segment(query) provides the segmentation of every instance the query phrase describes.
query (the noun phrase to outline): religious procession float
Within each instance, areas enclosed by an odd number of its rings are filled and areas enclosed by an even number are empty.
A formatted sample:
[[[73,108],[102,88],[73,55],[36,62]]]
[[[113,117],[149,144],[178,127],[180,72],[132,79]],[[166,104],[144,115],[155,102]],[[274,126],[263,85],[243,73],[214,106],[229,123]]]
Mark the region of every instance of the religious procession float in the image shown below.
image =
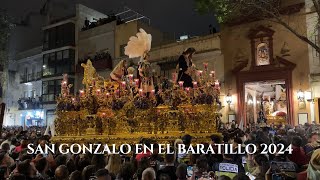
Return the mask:
[[[148,60],[148,53],[151,48],[151,35],[140,29],[136,36],[131,37],[125,49],[125,54],[132,58],[140,57],[138,72],[139,78],[135,78],[133,73],[135,69],[132,67],[127,67],[127,63],[124,59],[115,67],[111,74],[111,79],[105,79],[98,75],[90,60],[85,64],[83,62],[84,74],[83,83],[84,89],[80,91],[78,95],[71,95],[69,91],[72,85],[68,83],[68,78],[65,73],[61,86],[61,94],[57,100],[56,113],[57,117],[54,122],[55,128],[55,136],[51,137],[53,142],[59,142],[70,143],[79,142],[88,143],[98,142],[105,143],[127,144],[137,143],[143,138],[148,138],[153,139],[160,143],[170,143],[176,139],[186,134],[190,134],[193,138],[193,142],[208,142],[209,136],[216,133],[220,122],[220,116],[221,102],[219,101],[220,87],[218,80],[215,79],[215,72],[208,70],[206,62],[203,70],[193,70],[196,78],[192,82],[192,87],[186,87],[183,80],[178,79],[178,73],[172,73],[172,80],[168,83],[160,83],[154,85],[151,66]]]

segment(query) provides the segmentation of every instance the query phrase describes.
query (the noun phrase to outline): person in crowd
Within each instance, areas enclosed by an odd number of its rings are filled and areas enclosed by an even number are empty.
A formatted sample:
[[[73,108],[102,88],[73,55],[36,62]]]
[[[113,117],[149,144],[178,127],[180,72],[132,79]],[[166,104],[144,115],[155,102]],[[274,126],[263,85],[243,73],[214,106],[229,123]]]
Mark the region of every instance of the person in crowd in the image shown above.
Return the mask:
[[[312,155],[311,159],[308,166],[307,172],[307,176],[310,180],[313,179],[319,179],[320,175],[320,149],[318,149],[314,151]]]
[[[318,134],[319,133],[314,132],[310,134],[308,139],[308,143],[304,146],[304,150],[307,156],[310,158],[315,148],[319,147],[320,145],[318,142],[319,137]]]
[[[162,167],[159,171],[158,169],[157,176],[158,178],[156,179],[159,179],[161,174],[167,174],[170,178],[171,179],[177,179],[176,174],[175,159],[175,155],[173,154],[165,154],[165,163],[164,167]]]
[[[108,170],[107,170],[103,168],[104,169],[99,169],[95,174],[95,175],[97,179],[98,180],[111,180],[111,176],[109,174]]]
[[[142,173],[142,180],[155,180],[156,178],[156,174],[154,170],[155,169],[148,167],[150,168],[146,168]]]
[[[183,163],[182,163],[178,165],[176,169],[176,174],[175,172],[177,179],[178,180],[187,180],[187,164]]]
[[[246,163],[248,170],[249,173],[257,179],[255,180],[263,180],[265,179],[265,175],[269,168],[269,161],[266,155],[262,154],[252,155],[248,154],[248,156],[246,160]]]
[[[75,171],[74,171],[70,174],[69,179],[70,180],[81,180],[82,176],[81,172],[77,170]]]
[[[57,167],[55,171],[55,180],[68,180],[69,176],[69,172],[66,166],[65,165],[61,165]]]
[[[188,164],[190,162],[191,154],[178,154],[178,162],[180,163],[184,163]],[[183,144],[186,146],[184,147],[189,147],[191,143],[192,139],[192,136],[188,134],[186,136],[185,134],[182,138]]]
[[[219,163],[216,164],[214,168],[213,168],[216,173],[216,174],[221,175],[225,175],[231,178],[234,178],[236,174],[240,173],[244,173],[245,171],[243,166],[236,161],[234,161],[235,157],[234,154],[224,153],[223,154],[223,161]],[[222,168],[225,166],[230,166],[235,167],[237,168],[230,169],[226,168]]]
[[[48,167],[49,165],[46,158],[44,157],[42,157],[42,158],[38,160],[35,162],[35,166],[37,170],[39,173],[40,177],[42,177],[43,179],[47,179],[50,177],[45,173],[48,171]]]
[[[184,87],[193,87],[192,79],[192,75],[194,70],[194,65],[192,62],[192,58],[193,54],[197,51],[193,48],[191,47],[187,49],[186,49],[179,58],[178,61],[178,75],[177,82],[181,81],[185,82],[183,84]]]
[[[59,153],[47,154],[40,153],[32,155],[28,153],[27,144],[31,143],[45,147],[46,144],[50,146],[50,135],[43,136],[46,127],[42,128],[31,126],[24,129],[20,127],[3,127],[0,142],[2,145],[0,151],[0,179],[7,178],[9,173],[9,179],[47,179],[51,180],[60,179],[114,179],[127,180],[136,179],[186,179],[188,174],[192,172],[190,179],[200,178],[217,177],[214,179],[245,179],[254,177],[256,179],[273,179],[277,178],[288,179],[317,179],[320,175],[320,154],[318,146],[318,134],[313,132],[320,127],[316,124],[303,125],[294,128],[287,126],[266,126],[262,127],[257,124],[252,124],[250,129],[242,130],[236,126],[228,127],[224,125],[219,130],[223,136],[224,143],[232,144],[238,147],[251,143],[257,145],[257,152],[252,155],[247,155],[244,161],[241,157],[241,162],[231,154],[177,154],[165,154],[164,159],[157,153],[157,142],[149,139],[143,139],[140,143],[149,146],[154,145],[155,149],[153,153],[146,153],[127,155],[125,163],[121,161],[121,156],[115,157],[109,156],[107,163],[103,155],[93,155],[89,154],[73,155],[63,155]],[[277,152],[274,154],[269,153],[265,154],[259,154],[262,150],[261,145],[263,143],[284,144],[285,150],[291,143],[292,151],[292,156],[287,152],[283,154]],[[192,142],[192,136],[186,135],[179,140],[172,142],[177,148],[177,144],[183,144],[188,147]],[[218,135],[212,135],[210,141],[201,143],[206,147],[210,144],[212,145],[221,143],[222,138]],[[237,172],[226,172],[224,167],[237,167]],[[307,139],[308,136],[309,143],[304,143],[302,139]],[[308,153],[304,151],[303,147],[309,149]],[[8,148],[10,143],[16,147]],[[247,176],[242,175],[246,172]],[[174,157],[178,157],[176,161]],[[308,159],[308,154],[311,159]],[[188,163],[189,167],[184,162]],[[157,164],[155,169],[154,164]]]
[[[302,138],[298,136],[294,136],[292,139],[292,143],[291,141],[293,152],[292,150],[292,154],[289,157],[290,160],[298,165],[299,169],[303,167],[301,166],[307,165],[310,159],[305,153],[302,147],[301,148],[302,142]]]
[[[125,180],[129,180],[133,179],[135,172],[135,171],[134,167],[132,163],[126,162],[126,163],[122,165],[117,179]]]
[[[121,156],[118,154],[111,154],[108,159],[108,163],[105,168],[106,169],[107,169],[112,178],[115,179],[119,173],[121,168]]]

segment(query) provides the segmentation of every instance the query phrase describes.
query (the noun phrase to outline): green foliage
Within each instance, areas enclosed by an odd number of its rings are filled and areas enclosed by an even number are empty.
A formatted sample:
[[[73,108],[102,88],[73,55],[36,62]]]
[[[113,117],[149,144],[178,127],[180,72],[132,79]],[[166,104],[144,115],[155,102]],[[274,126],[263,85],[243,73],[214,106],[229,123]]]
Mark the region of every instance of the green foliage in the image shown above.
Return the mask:
[[[269,17],[275,15],[279,12],[280,4],[280,0],[195,0],[196,8],[198,12],[203,13],[213,13],[216,17],[219,23],[226,23],[238,20],[242,18],[260,18]]]

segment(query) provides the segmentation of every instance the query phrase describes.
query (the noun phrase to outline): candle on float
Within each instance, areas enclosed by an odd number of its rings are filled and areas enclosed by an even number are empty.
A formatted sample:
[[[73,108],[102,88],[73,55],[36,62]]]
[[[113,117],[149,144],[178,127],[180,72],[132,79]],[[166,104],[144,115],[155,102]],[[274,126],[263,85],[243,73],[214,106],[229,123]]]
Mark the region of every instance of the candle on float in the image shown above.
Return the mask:
[[[75,98],[72,98],[72,102],[74,103],[75,102]]]
[[[139,79],[135,79],[134,82],[135,82],[135,86],[138,87],[139,85]]]
[[[80,91],[80,97],[82,97],[84,93],[84,90],[80,90],[79,93]]]
[[[198,73],[200,77],[202,76],[202,72],[204,71],[199,70]]]
[[[110,95],[110,93],[106,93],[106,94],[107,99]]]
[[[129,76],[128,74],[130,82],[132,82],[133,78],[133,74],[129,74]]]
[[[193,81],[193,88],[197,88],[197,81]]]
[[[185,89],[187,93],[188,95],[190,90],[190,89],[191,88],[187,87]]]
[[[213,76],[213,74],[211,73],[209,75],[211,79]]]
[[[184,81],[179,81],[178,83],[181,89],[183,88]]]
[[[127,82],[123,81],[120,83],[122,84],[122,88],[125,89],[126,85],[126,83]]]
[[[117,94],[120,98],[120,90],[118,89],[114,92],[116,92],[116,96]]]
[[[101,91],[102,90],[98,89],[96,91],[97,95],[99,95]]]
[[[215,75],[215,71],[210,71],[210,72],[214,78]]]
[[[141,89],[139,89],[139,95],[142,96],[143,94],[143,90]]]
[[[175,82],[177,77],[177,73],[173,72],[175,73],[172,73],[172,81]]]
[[[219,88],[220,85],[219,80],[216,80],[215,83],[215,87],[218,88]]]
[[[155,90],[153,88],[151,91],[151,97],[154,97],[155,93]]]
[[[208,67],[208,63],[206,62],[204,63],[203,63],[205,71],[207,71]]]

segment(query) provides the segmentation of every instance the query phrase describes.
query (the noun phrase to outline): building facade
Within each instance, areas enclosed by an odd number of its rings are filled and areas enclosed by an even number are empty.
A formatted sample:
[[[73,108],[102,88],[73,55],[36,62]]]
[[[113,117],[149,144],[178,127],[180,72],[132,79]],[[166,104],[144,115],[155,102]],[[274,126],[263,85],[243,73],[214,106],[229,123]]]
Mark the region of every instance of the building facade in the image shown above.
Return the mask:
[[[6,103],[6,110],[4,122],[4,125],[32,126],[37,125],[41,126],[46,124],[44,111],[42,105],[42,98],[41,100],[42,92],[42,46],[18,53],[16,60],[11,61],[9,65],[9,78],[7,86],[6,95],[7,102]]]

